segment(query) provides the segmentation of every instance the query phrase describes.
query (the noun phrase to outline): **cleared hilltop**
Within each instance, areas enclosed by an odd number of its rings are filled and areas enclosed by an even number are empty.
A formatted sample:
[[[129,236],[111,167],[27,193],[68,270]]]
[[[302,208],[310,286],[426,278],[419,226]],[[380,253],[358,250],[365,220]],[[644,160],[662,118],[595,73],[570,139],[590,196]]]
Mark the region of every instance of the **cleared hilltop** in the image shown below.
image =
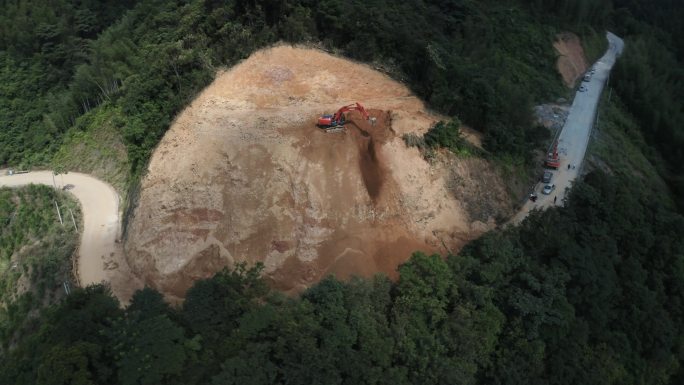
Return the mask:
[[[432,113],[403,85],[366,66],[316,50],[282,45],[256,52],[241,64],[222,74],[180,114],[156,150],[142,184],[140,200],[125,242],[129,264],[145,281],[169,295],[181,297],[195,279],[209,276],[234,262],[264,263],[266,276],[277,289],[298,291],[328,274],[369,276],[379,271],[395,277],[396,267],[417,250],[446,253],[494,226],[494,218],[508,213],[512,205],[499,176],[481,159],[459,159],[445,155],[430,165],[416,148],[408,148],[400,136],[407,133],[421,134],[442,117]],[[348,114],[353,121],[343,133],[327,133],[314,125],[318,116],[355,101],[363,102],[376,122],[372,125],[357,113]]]

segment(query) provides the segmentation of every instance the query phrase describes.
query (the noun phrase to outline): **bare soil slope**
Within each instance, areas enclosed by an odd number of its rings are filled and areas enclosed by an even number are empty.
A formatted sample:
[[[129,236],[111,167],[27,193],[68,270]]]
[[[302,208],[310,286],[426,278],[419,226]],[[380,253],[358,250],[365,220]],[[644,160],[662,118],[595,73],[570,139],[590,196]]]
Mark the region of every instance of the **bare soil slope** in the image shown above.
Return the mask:
[[[553,45],[559,55],[557,62],[557,68],[563,79],[566,86],[570,88],[574,87],[577,81],[588,69],[588,63],[583,50],[581,42],[578,36],[572,33],[566,32],[557,35],[557,39]]]
[[[179,115],[155,152],[142,186],[139,204],[129,229],[125,247],[131,268],[147,283],[163,291],[170,298],[181,298],[191,283],[237,261],[264,262],[266,275],[276,289],[298,292],[329,273],[344,278],[353,275],[368,276],[381,271],[394,277],[397,265],[405,261],[413,251],[444,252],[447,247],[453,250],[494,225],[492,217],[471,219],[464,205],[447,186],[454,175],[453,159],[432,165],[425,162],[416,148],[406,148],[400,136],[407,132],[424,132],[438,119],[405,86],[368,67],[315,50],[282,45],[257,52],[237,66],[221,74]],[[354,112],[350,113],[351,122],[343,133],[326,133],[315,126],[317,116],[356,101],[363,103],[377,121],[373,126]],[[511,210],[499,177],[489,181],[495,211]],[[476,183],[461,177],[462,185]],[[460,186],[461,191],[478,191]]]

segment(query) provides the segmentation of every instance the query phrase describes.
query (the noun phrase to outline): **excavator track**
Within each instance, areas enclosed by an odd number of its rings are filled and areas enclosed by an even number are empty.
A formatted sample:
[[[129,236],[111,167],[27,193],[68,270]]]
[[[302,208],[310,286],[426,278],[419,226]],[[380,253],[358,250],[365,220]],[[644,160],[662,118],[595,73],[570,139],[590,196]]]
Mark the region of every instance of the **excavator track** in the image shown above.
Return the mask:
[[[340,133],[345,131],[346,130],[344,126],[338,126],[334,127],[326,128],[325,131],[327,133]]]

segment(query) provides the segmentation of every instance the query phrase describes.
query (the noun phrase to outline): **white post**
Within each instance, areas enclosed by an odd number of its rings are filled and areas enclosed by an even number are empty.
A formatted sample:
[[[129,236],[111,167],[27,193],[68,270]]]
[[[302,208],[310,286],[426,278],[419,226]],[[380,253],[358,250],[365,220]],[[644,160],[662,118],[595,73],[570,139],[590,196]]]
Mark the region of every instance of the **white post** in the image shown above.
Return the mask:
[[[58,216],[61,224],[63,225],[63,222],[59,208],[56,201],[53,201],[57,210]]]
[[[73,215],[73,213],[71,209],[69,209],[70,214],[72,221],[73,224],[77,232],[79,231]]]

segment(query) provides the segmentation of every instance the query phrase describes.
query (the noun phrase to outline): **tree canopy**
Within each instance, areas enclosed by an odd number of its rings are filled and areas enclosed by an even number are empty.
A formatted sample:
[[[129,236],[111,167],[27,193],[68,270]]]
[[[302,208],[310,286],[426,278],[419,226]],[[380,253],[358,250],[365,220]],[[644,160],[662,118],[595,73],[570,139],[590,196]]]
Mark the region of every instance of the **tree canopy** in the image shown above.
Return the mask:
[[[625,178],[594,172],[572,190],[565,207],[534,213],[519,226],[494,231],[466,246],[459,254],[445,257],[417,252],[400,269],[396,283],[380,276],[370,279],[353,278],[345,283],[329,276],[294,299],[269,291],[260,276],[261,267],[237,266],[195,283],[182,307],[172,308],[150,287],[136,293],[127,309],[122,309],[102,285],[76,290],[61,303],[45,309],[30,332],[4,353],[0,374],[1,383],[163,384],[359,384],[536,384],[677,384],[683,374],[684,299],[684,218]]]

